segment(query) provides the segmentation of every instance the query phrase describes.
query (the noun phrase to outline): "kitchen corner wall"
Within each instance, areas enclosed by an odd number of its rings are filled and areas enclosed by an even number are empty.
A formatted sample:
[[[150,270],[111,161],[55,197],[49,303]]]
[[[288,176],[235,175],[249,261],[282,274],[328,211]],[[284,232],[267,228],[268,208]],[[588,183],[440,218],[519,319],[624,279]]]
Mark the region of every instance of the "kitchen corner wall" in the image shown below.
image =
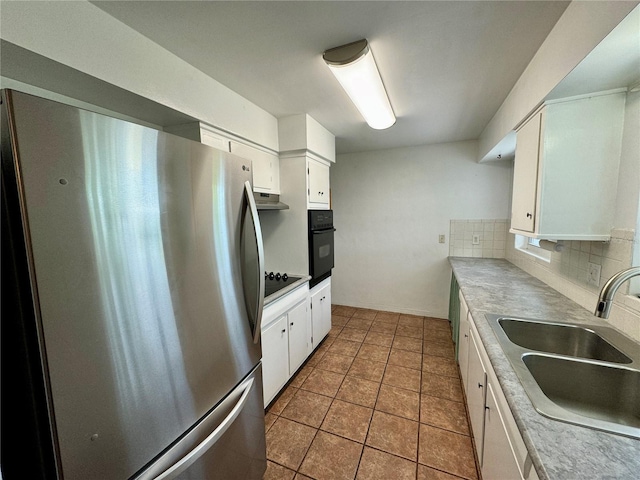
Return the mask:
[[[459,142],[340,155],[331,169],[332,207],[334,211],[335,237],[335,266],[332,277],[332,303],[443,318],[447,317],[451,269],[448,263],[450,220],[455,219],[502,219],[507,218],[513,162],[505,161],[480,164],[476,162],[477,141]],[[439,235],[445,235],[445,243],[439,243]]]

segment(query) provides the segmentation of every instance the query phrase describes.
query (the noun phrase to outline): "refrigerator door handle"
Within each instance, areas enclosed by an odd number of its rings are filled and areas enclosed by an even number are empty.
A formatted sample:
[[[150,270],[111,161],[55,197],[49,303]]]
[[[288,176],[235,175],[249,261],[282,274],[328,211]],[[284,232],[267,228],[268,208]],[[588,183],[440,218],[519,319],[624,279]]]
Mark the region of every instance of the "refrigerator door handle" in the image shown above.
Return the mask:
[[[258,298],[255,315],[253,338],[254,345],[258,343],[260,339],[263,309],[264,305],[265,289],[265,280],[263,272],[265,271],[263,242],[257,207],[255,201],[251,185],[249,181],[245,181],[245,194],[247,201],[248,208],[252,221],[256,238],[258,269]],[[249,311],[250,315],[254,313]]]
[[[228,415],[212,433],[186,455],[166,470],[154,478],[154,480],[170,480],[175,478],[181,474],[210,449],[220,438],[233,423],[241,412],[246,403],[254,383],[254,378],[252,377],[239,387],[243,392],[240,398]]]

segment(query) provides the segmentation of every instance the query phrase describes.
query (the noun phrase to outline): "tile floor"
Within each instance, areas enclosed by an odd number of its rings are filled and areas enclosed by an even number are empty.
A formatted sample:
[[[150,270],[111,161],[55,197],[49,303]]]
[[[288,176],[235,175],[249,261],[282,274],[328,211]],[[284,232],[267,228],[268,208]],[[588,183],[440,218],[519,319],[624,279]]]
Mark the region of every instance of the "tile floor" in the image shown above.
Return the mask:
[[[478,476],[449,324],[446,320],[334,305],[332,309],[332,330],[325,340],[267,410],[265,420],[268,464],[264,479],[348,479],[361,479],[476,480]]]

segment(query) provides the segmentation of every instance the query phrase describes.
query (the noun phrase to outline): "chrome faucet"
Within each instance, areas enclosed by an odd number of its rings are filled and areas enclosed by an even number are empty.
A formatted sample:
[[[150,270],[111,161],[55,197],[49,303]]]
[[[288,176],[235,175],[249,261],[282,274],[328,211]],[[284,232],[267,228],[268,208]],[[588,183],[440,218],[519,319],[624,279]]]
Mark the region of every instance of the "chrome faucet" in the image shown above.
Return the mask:
[[[604,285],[600,293],[597,306],[594,315],[603,318],[608,318],[613,302],[613,298],[620,285],[632,277],[640,275],[640,267],[632,267],[621,271],[612,276]]]

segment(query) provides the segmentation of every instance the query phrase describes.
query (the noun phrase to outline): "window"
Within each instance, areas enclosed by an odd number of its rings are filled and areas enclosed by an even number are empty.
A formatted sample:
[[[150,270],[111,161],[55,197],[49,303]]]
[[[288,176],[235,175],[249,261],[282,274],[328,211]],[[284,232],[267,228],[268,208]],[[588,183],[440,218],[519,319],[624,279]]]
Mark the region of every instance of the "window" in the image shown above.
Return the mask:
[[[551,256],[551,252],[540,248],[539,244],[540,240],[519,235],[515,235],[515,248],[520,251],[550,263]]]

